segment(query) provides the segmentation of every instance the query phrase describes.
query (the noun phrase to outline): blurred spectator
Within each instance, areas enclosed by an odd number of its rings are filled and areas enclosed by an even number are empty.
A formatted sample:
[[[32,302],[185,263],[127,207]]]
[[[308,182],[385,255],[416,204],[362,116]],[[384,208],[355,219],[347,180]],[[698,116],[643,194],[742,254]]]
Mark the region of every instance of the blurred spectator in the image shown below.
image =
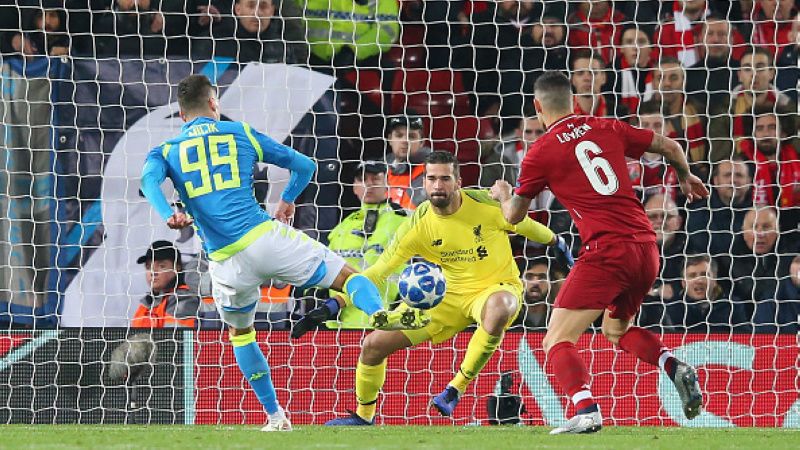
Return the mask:
[[[797,150],[787,138],[795,135],[795,128],[792,124],[797,116],[783,109],[760,108],[755,111],[754,139],[741,142],[740,148],[743,155],[755,162],[753,203],[757,206],[778,206],[781,210],[781,230],[796,230],[798,223],[798,214],[800,207],[800,158]]]
[[[724,15],[709,14],[702,29],[702,44],[698,47],[701,58],[698,62],[687,69],[687,92],[696,104],[705,105],[708,116],[709,159],[714,162],[730,158],[734,147],[731,138],[731,123],[729,113],[731,92],[738,83],[739,61],[745,49],[742,45],[732,48],[732,43],[742,38]]]
[[[521,86],[526,85],[524,74],[541,68],[542,60],[534,60],[536,55],[533,51],[534,44],[532,36],[529,30],[534,20],[531,2],[518,0],[509,0],[498,2],[489,2],[484,12],[473,12],[470,44],[474,47],[474,68],[477,72],[476,90],[479,97],[477,110],[488,112],[482,115],[490,115],[489,111],[498,111],[501,117],[520,117],[523,106],[523,97],[520,93]],[[532,92],[532,80],[527,82],[528,92]]]
[[[389,168],[387,179],[389,187],[389,199],[406,209],[413,210],[427,198],[423,187],[424,175],[424,159],[432,150],[424,145],[423,134],[423,122],[421,118],[416,116],[397,116],[390,119],[388,124],[387,139],[391,152],[387,157]]]
[[[613,61],[616,55],[616,49],[622,38],[623,24],[627,19],[623,13],[614,9],[613,2],[601,0],[581,1],[575,11],[567,17],[568,31],[568,44],[572,50],[585,49],[597,52],[608,62]]]
[[[730,253],[732,246],[734,233],[741,229],[746,213],[752,206],[752,177],[747,160],[741,155],[736,155],[730,160],[724,160],[714,165],[714,169],[712,173],[711,194],[708,199],[688,205],[687,225],[690,247],[698,251],[709,254],[714,257]],[[722,273],[727,273],[727,266]]]
[[[708,161],[706,148],[704,124],[694,103],[685,96],[685,76],[684,71],[679,60],[673,57],[662,57],[653,72],[654,99],[662,104],[662,111],[665,116],[665,135],[679,141],[687,151],[687,158],[693,173],[707,181],[708,171]]]
[[[756,305],[754,316],[755,331],[761,333],[774,333],[778,332],[795,334],[800,332],[800,255],[796,255],[791,262],[788,276],[781,274],[777,294],[774,299],[760,300]]]
[[[661,194],[655,194],[648,198],[644,205],[645,211],[656,235],[656,239],[660,250],[660,279],[662,283],[672,285],[676,283],[680,278],[684,263],[684,257],[686,250],[687,239],[685,234],[682,230],[683,220],[674,201]],[[665,292],[663,297],[671,297],[670,292]]]
[[[718,272],[716,264],[708,255],[700,255],[687,257],[681,283],[682,289],[673,300],[666,305],[665,312],[664,324],[673,331],[683,331],[705,333],[714,333],[745,332],[749,331],[750,327],[739,303],[728,297],[722,287],[718,285],[716,279]]]
[[[752,209],[748,211],[742,224],[741,233],[736,237],[730,258],[730,273],[734,286],[733,291],[735,295],[745,301],[756,302],[766,299],[774,299],[776,295],[778,274],[788,273],[790,261],[797,251],[797,243],[786,239],[779,239],[778,217],[775,209],[770,207]],[[749,303],[747,312],[750,319],[753,310],[753,303]]]
[[[562,18],[551,16],[544,16],[540,23],[534,23],[531,29],[531,33],[534,46],[534,54],[533,61],[541,62],[540,70],[557,70],[564,71],[568,69],[568,49],[565,44],[567,29]],[[532,89],[526,89],[525,92],[532,92]]]
[[[661,57],[670,57],[677,58],[682,66],[689,67],[697,63],[700,60],[696,46],[696,36],[701,36],[700,32],[702,28],[703,20],[708,12],[706,0],[675,0],[673,4],[673,11],[671,17],[656,31],[654,40],[660,50]]]
[[[205,32],[193,42],[193,55],[195,59],[209,59],[213,57],[228,57],[243,63],[255,61],[268,63],[285,62],[290,64],[307,61],[308,50],[304,38],[304,33],[298,20],[292,20],[288,10],[291,2],[278,3],[278,0],[237,0],[233,7],[233,17],[224,17],[217,23],[211,24]],[[282,14],[278,14],[278,7],[282,7]],[[283,14],[289,15],[289,20],[285,20]]]
[[[387,168],[384,162],[367,161],[360,164],[354,179],[353,190],[361,202],[361,208],[348,216],[330,232],[328,239],[328,248],[343,257],[350,265],[358,270],[363,270],[375,263],[394,236],[397,230],[406,220],[406,213],[399,205],[388,201],[388,189],[386,179]],[[343,328],[369,328],[369,322],[366,314],[356,308],[344,308],[339,315],[339,326]],[[384,306],[388,308],[397,296],[397,283],[387,283],[388,288],[384,295]]]
[[[640,198],[655,194],[666,194],[672,201],[676,199],[677,188],[678,184],[677,175],[674,169],[666,163],[661,155],[655,153],[645,152],[639,160],[628,160],[628,172],[634,190],[640,194]],[[651,100],[639,106],[638,114],[633,116],[633,124],[641,128],[649,129],[659,134],[664,134],[664,120],[659,104]]]
[[[780,93],[773,84],[775,73],[772,55],[765,49],[758,47],[753,47],[746,50],[742,58],[738,76],[740,83],[732,93],[731,102],[731,115],[733,119],[733,138],[742,137],[747,135],[752,126],[752,115],[755,109],[762,108],[774,108],[775,105],[786,106],[790,100],[785,94]]]
[[[724,114],[727,110],[729,92],[738,84],[736,74],[739,67],[739,60],[744,49],[741,49],[739,57],[734,54],[732,47],[732,36],[735,31],[726,17],[715,14],[710,14],[702,25],[700,33],[701,39],[697,46],[699,57],[697,62],[686,69],[687,74],[686,89],[689,96],[699,104],[707,105],[709,114]]]
[[[94,54],[99,57],[125,57],[144,58],[163,57],[167,55],[181,55],[185,56],[188,52],[186,36],[186,15],[182,13],[183,7],[176,5],[174,12],[166,6],[167,2],[156,0],[114,0],[110,10],[93,13],[91,33],[94,39]]]
[[[751,16],[754,25],[752,39],[753,44],[768,51],[775,56],[778,50],[791,42],[789,38],[793,19],[797,13],[797,8],[795,4],[795,0],[757,0]]]
[[[306,37],[310,45],[310,51],[313,58],[312,65],[324,67],[352,67],[355,63],[375,65],[373,58],[388,50],[392,44],[398,40],[400,31],[399,14],[399,3],[395,0],[308,0],[304,1],[294,0],[302,10],[307,30]]]
[[[536,329],[543,330],[547,325],[554,297],[551,287],[551,280],[555,279],[549,268],[549,263],[547,257],[538,257],[528,262],[527,267],[522,262],[520,269],[524,285],[523,300],[523,306],[514,324],[521,325],[527,329]]]
[[[481,158],[481,171],[479,185],[487,188],[492,186],[496,180],[503,179],[513,185],[516,181],[520,164],[530,145],[544,133],[545,129],[539,120],[531,105],[524,109],[523,117],[509,135],[500,136],[500,141],[491,148],[489,157]]]
[[[647,34],[638,27],[633,26],[626,29],[622,34],[620,56],[616,58],[614,90],[620,101],[631,113],[635,113],[641,101],[648,101],[652,96],[652,45]]]
[[[131,327],[138,328],[194,327],[200,303],[200,297],[191,291],[184,281],[183,266],[180,252],[171,242],[160,240],[152,243],[150,247],[145,254],[137,259],[137,264],[144,264],[146,271],[146,279],[150,289],[150,293],[142,298],[131,323]]]
[[[779,91],[790,97],[795,104],[798,99],[798,81],[800,78],[800,66],[798,66],[798,47],[800,47],[800,13],[795,15],[789,35],[789,43],[779,50],[778,56],[776,60],[777,71],[775,84]]]
[[[589,115],[597,117],[623,117],[622,111],[618,111],[614,97],[603,92],[603,87],[607,81],[606,64],[599,54],[588,51],[579,51],[573,53],[570,76],[575,95],[574,113],[580,115]]]
[[[22,33],[11,33],[9,37],[10,41],[10,48],[3,49],[4,52],[12,52],[23,56],[27,59],[42,55],[59,56],[69,54],[70,38],[66,31],[66,12],[62,9],[24,8],[20,15]]]

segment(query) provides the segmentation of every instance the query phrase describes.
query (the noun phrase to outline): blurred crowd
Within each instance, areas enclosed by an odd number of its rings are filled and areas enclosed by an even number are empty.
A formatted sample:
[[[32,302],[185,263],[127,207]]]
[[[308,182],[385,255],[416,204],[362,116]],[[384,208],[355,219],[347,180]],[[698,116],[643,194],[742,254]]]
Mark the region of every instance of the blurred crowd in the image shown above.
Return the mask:
[[[532,109],[532,83],[545,70],[564,70],[573,82],[576,113],[619,118],[674,138],[684,147],[693,172],[709,183],[711,197],[688,204],[677,188],[676,175],[657,154],[647,154],[628,165],[630,179],[642,200],[662,250],[661,276],[649,295],[639,319],[641,325],[669,331],[726,332],[797,332],[800,313],[800,163],[797,133],[799,17],[796,0],[557,1],[533,0],[489,1],[358,0],[78,0],[19,2],[12,10],[0,7],[0,49],[5,59],[30,60],[43,56],[98,59],[177,59],[202,63],[218,57],[240,62],[288,63],[335,75],[340,95],[339,113],[361,114],[359,120],[340,120],[341,155],[357,155],[340,179],[354,188],[343,200],[342,222],[363,236],[336,249],[360,262],[392,235],[374,232],[383,217],[403,216],[423,201],[421,161],[432,148],[454,151],[461,162],[465,185],[488,187],[499,178],[513,183],[528,146],[546,131]],[[515,246],[525,287],[525,308],[518,325],[533,329],[543,327],[565,272],[543,249],[521,241]],[[576,255],[581,243],[566,211],[550,193],[536,198],[530,215],[568,236]],[[336,248],[336,232],[323,237]]]

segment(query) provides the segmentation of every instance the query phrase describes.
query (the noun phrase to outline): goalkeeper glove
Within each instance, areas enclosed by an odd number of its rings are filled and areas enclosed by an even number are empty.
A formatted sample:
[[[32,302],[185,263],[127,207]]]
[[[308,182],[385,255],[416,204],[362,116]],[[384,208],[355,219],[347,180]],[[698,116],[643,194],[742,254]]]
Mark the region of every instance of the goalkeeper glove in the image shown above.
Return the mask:
[[[575,263],[574,258],[563,237],[559,236],[556,236],[556,242],[555,247],[558,251],[557,250],[556,254],[561,256],[569,269],[573,267]]]

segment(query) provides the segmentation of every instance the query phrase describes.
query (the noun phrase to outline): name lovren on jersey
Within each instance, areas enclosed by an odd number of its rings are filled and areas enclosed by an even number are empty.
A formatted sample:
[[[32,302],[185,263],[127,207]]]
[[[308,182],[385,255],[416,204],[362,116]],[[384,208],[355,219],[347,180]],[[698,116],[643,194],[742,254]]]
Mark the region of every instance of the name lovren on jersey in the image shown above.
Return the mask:
[[[590,130],[593,128],[587,124],[583,124],[575,128],[570,131],[556,134],[556,136],[560,143],[564,143],[581,138]],[[572,124],[568,124],[568,127],[572,127]]]

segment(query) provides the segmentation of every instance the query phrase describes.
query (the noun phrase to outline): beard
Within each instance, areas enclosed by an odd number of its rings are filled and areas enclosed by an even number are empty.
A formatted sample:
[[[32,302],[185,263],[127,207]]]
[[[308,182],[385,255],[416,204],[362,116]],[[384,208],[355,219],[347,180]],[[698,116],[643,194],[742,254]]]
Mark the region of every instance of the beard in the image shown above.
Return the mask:
[[[776,153],[778,145],[776,141],[771,139],[766,139],[758,142],[758,150],[762,153],[766,155],[773,155]]]
[[[441,208],[446,208],[451,204],[453,195],[439,195],[429,195],[429,199],[431,203],[434,207]]]

